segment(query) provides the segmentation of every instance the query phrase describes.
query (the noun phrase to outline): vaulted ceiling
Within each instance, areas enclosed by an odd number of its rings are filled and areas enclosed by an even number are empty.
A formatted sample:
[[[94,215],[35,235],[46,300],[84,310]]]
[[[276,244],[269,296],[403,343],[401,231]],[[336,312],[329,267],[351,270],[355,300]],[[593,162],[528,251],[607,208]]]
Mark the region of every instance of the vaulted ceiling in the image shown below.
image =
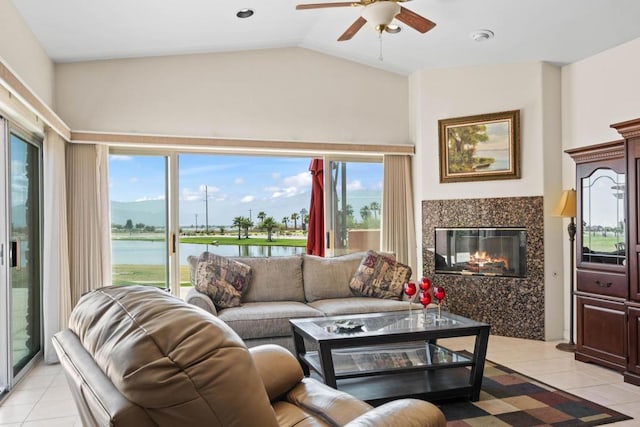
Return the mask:
[[[534,61],[546,61],[562,65],[577,61],[640,36],[640,0],[415,0],[404,2],[403,6],[435,22],[437,27],[423,35],[399,22],[402,30],[396,34],[383,33],[380,38],[375,29],[365,26],[349,41],[338,42],[337,38],[359,17],[362,7],[349,7],[297,10],[295,0],[120,0],[98,1],[76,0],[11,0],[51,58],[58,62],[209,52],[222,52],[285,47],[302,47],[399,73],[408,74],[424,68],[441,68]],[[491,30],[496,37],[483,42],[474,41],[470,34],[479,29]],[[235,16],[242,8],[251,8],[255,15],[245,20]]]

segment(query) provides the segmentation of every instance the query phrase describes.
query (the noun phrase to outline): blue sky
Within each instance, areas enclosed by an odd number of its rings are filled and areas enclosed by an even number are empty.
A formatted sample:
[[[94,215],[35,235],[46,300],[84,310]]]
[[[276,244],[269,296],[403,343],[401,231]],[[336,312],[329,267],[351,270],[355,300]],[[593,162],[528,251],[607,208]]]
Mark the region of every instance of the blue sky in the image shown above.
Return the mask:
[[[209,224],[229,224],[234,215],[251,216],[255,220],[258,212],[263,211],[280,222],[282,217],[309,207],[311,176],[308,170],[311,158],[209,155],[199,154],[184,154],[179,156],[180,162],[179,175],[180,225],[193,224],[197,213],[200,224],[204,224],[205,186],[209,200]],[[110,196],[113,201],[128,202],[164,199],[164,161],[162,157],[111,155],[110,160]],[[379,192],[382,187],[382,164],[349,162],[348,167],[347,187],[350,195],[354,192]]]

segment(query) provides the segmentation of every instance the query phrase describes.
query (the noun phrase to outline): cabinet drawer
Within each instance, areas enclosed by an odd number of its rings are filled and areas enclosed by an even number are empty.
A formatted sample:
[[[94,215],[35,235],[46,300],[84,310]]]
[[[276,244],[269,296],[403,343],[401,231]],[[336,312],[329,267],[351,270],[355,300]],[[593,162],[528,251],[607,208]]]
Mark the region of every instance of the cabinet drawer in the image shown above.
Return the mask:
[[[628,294],[628,286],[626,278],[626,275],[605,272],[582,270],[577,270],[577,289],[580,291],[622,298],[627,298]]]

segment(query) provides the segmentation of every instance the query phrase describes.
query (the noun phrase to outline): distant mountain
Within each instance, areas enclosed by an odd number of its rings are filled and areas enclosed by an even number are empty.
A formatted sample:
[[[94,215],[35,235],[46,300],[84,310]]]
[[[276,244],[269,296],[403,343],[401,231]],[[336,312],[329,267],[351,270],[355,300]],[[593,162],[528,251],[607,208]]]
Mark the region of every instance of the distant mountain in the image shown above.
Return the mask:
[[[262,211],[271,216],[279,223],[285,216],[289,217],[293,213],[299,213],[303,209],[309,210],[310,198],[309,192],[291,197],[274,198],[263,200],[257,200],[247,203],[226,201],[218,202],[210,200],[208,208],[209,214],[209,226],[231,226],[234,217],[239,216],[251,217],[254,223],[258,224],[257,214]],[[147,200],[135,202],[123,202],[111,201],[111,223],[125,225],[130,218],[134,225],[138,223],[154,226],[163,226],[165,222],[165,200]],[[190,227],[196,225],[196,214],[198,227],[205,227],[205,203],[202,199],[195,201],[181,201],[179,208],[179,222],[181,227]],[[366,190],[349,191],[348,203],[353,207],[355,220],[360,221],[360,209],[374,201],[380,203],[381,197],[380,191]]]

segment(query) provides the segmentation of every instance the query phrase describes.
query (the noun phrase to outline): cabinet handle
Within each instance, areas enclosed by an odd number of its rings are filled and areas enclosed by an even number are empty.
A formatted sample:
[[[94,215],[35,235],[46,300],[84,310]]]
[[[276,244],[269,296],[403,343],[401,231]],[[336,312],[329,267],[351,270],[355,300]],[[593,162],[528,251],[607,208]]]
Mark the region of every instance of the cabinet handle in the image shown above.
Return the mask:
[[[604,283],[599,280],[596,280],[596,285],[603,288],[608,288],[612,286],[612,282],[608,282]]]

